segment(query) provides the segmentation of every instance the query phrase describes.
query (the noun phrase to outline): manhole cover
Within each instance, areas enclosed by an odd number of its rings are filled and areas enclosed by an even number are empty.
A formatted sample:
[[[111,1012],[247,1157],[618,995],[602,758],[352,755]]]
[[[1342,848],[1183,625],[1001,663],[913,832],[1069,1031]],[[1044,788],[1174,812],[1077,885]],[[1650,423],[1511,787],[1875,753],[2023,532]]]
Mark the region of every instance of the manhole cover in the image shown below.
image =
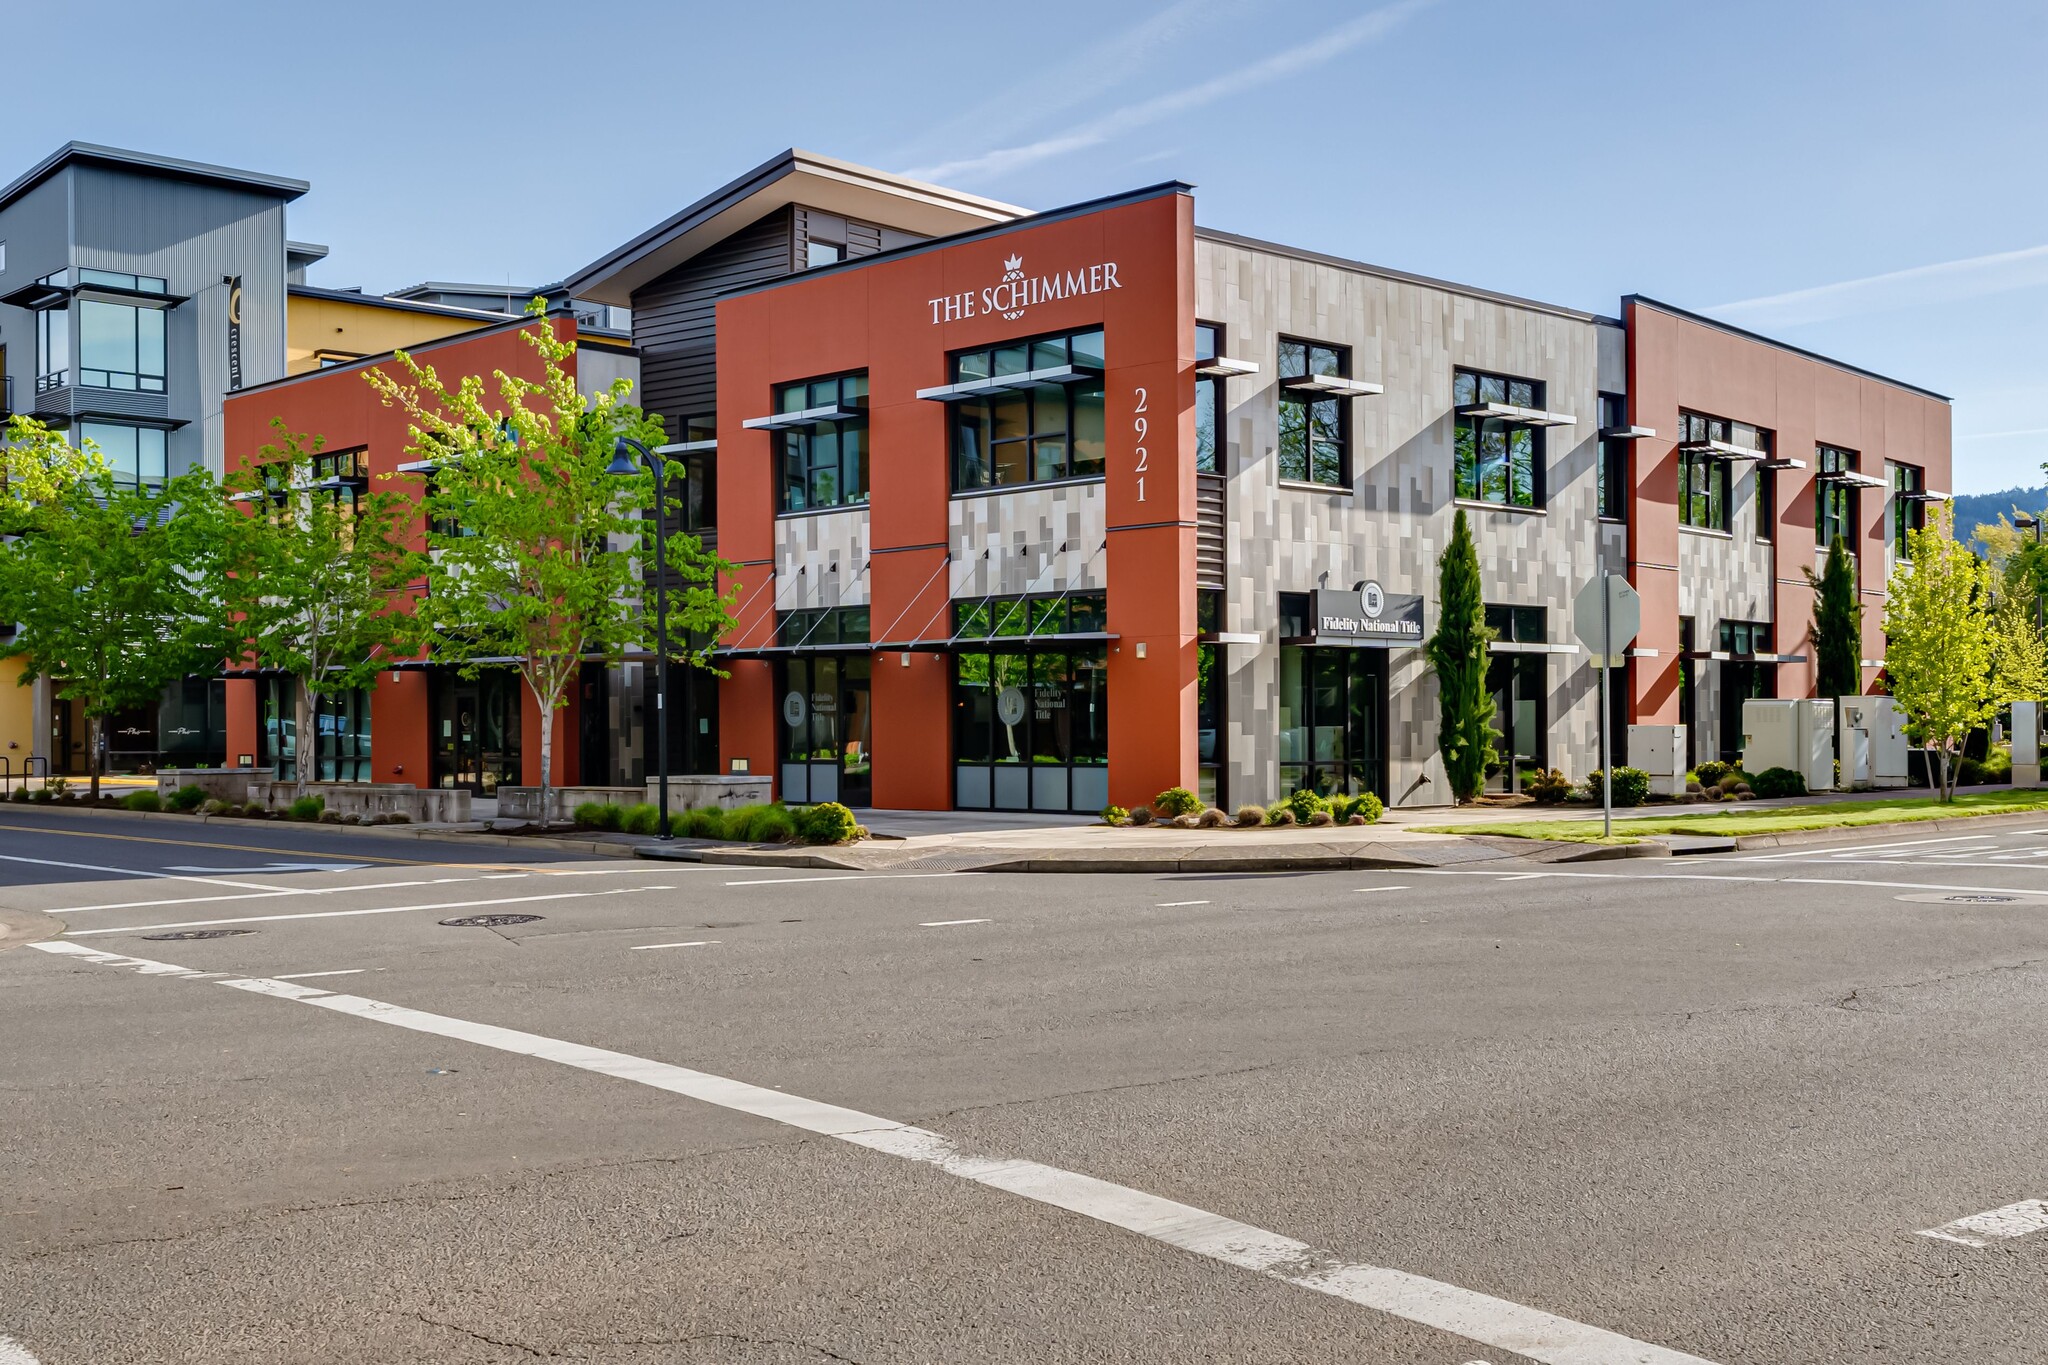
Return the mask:
[[[2043,903],[2044,896],[2020,891],[1948,892],[1929,891],[1899,895],[1892,898],[1899,901],[1952,906],[1991,905],[2038,905]]]
[[[445,927],[500,927],[530,923],[540,921],[543,916],[527,914],[485,914],[448,919],[438,922]]]
[[[186,941],[215,939],[254,933],[258,931],[246,929],[196,929],[141,936],[147,941]]]

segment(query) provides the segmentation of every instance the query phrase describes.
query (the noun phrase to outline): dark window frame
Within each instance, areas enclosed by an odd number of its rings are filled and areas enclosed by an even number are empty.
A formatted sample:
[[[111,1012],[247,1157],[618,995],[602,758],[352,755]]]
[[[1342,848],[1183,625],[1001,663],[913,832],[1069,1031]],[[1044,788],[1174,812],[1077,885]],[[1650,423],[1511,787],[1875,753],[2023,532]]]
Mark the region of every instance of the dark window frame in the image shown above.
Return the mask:
[[[1924,499],[1907,494],[1922,494],[1926,491],[1924,466],[1889,461],[1892,505],[1891,516],[1895,559],[1911,562],[1910,532],[1925,529],[1926,504]]]
[[[1196,375],[1195,388],[1195,466],[1197,473],[1226,473],[1227,443],[1224,438],[1224,377]],[[1226,330],[1222,324],[1197,321],[1195,331],[1195,354],[1198,362],[1227,354],[1225,340]]]
[[[1457,501],[1524,510],[1539,510],[1547,504],[1546,478],[1547,444],[1544,428],[1519,425],[1498,419],[1481,419],[1454,414],[1452,494]],[[1547,386],[1544,381],[1458,366],[1453,370],[1453,408],[1481,402],[1497,402],[1539,410],[1546,408]],[[1483,471],[1491,461],[1485,458],[1484,444],[1495,435],[1501,436],[1499,497],[1493,496]],[[1518,490],[1515,479],[1518,457],[1524,468],[1524,486]]]
[[[1817,441],[1815,448],[1815,529],[1817,546],[1823,553],[1829,549],[1836,534],[1840,534],[1852,553],[1857,550],[1861,523],[1860,490],[1854,485],[1823,482],[1820,476],[1829,473],[1860,472],[1860,451]]]
[[[777,383],[773,396],[775,412],[795,412],[832,403],[862,409],[861,417],[819,423],[778,433],[777,515],[863,507],[869,502],[870,452],[866,408],[868,371],[861,369]],[[834,386],[830,396],[817,392],[821,385]],[[819,496],[828,483],[830,492]]]
[[[1631,441],[1612,437],[1601,437],[1596,468],[1596,513],[1601,519],[1616,522],[1626,522],[1629,499],[1628,474]],[[1598,397],[1601,430],[1628,426],[1626,394],[1601,392]]]
[[[1344,378],[1351,377],[1351,347],[1283,334],[1276,339],[1276,374],[1280,382],[1277,441],[1275,449],[1276,471],[1281,482],[1349,491],[1353,485],[1350,431],[1352,399],[1341,397],[1294,396],[1285,389],[1286,380],[1320,374]],[[1333,467],[1319,467],[1317,431],[1326,433],[1325,441],[1334,447]],[[1300,441],[1299,468],[1290,473],[1288,447],[1291,434]],[[1317,352],[1329,354],[1332,368],[1317,369]],[[1289,348],[1301,348],[1300,368],[1293,368]],[[1288,413],[1290,408],[1299,410],[1291,432]]]
[[[951,403],[948,415],[950,486],[955,495],[1107,476],[1106,389],[1100,379],[1093,382],[1051,385]],[[1106,370],[1106,329],[1095,325],[964,349],[947,355],[949,383],[1070,365],[1080,370]],[[1002,478],[1002,474],[1021,472],[1022,477]]]

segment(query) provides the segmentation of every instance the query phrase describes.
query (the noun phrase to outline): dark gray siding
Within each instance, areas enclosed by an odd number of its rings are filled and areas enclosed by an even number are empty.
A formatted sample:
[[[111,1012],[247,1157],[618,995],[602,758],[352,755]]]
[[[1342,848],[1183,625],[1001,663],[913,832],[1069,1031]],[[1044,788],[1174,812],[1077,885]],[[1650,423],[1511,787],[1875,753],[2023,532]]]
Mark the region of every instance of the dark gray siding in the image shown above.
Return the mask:
[[[719,295],[784,276],[793,268],[792,214],[787,208],[777,210],[632,294],[633,337],[641,353],[641,400],[645,408],[666,419],[672,439],[680,434],[680,419],[716,411],[714,308]]]

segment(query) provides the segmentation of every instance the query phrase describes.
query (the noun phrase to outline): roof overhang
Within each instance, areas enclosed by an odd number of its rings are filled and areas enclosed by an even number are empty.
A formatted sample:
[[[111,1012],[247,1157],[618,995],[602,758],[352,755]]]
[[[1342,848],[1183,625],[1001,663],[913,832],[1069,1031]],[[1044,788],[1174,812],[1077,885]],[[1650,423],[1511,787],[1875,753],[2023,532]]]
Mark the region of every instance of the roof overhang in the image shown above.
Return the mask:
[[[46,157],[0,191],[0,208],[69,165],[95,165],[138,174],[272,195],[287,202],[303,196],[311,186],[305,181],[73,140]]]
[[[1027,214],[1023,208],[792,148],[752,170],[566,278],[562,286],[566,295],[628,308],[634,291],[768,214],[794,203],[934,238],[1010,221]]]

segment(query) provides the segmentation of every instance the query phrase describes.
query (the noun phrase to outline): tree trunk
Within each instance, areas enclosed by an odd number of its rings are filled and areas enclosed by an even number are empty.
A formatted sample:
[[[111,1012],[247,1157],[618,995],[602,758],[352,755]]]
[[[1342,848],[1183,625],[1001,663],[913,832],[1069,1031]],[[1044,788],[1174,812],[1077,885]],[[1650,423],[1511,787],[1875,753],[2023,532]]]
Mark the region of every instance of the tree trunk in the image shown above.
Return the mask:
[[[102,757],[104,717],[96,712],[88,714],[88,748],[89,798],[97,802],[101,789]]]
[[[316,773],[319,747],[312,692],[305,679],[295,679],[295,780],[294,799],[305,796],[310,773]]]
[[[540,774],[538,786],[539,817],[542,830],[550,827],[550,814],[551,770],[552,766],[554,703],[559,697],[559,690],[552,696],[543,694],[541,689],[529,680],[529,688],[535,697],[540,720]]]

